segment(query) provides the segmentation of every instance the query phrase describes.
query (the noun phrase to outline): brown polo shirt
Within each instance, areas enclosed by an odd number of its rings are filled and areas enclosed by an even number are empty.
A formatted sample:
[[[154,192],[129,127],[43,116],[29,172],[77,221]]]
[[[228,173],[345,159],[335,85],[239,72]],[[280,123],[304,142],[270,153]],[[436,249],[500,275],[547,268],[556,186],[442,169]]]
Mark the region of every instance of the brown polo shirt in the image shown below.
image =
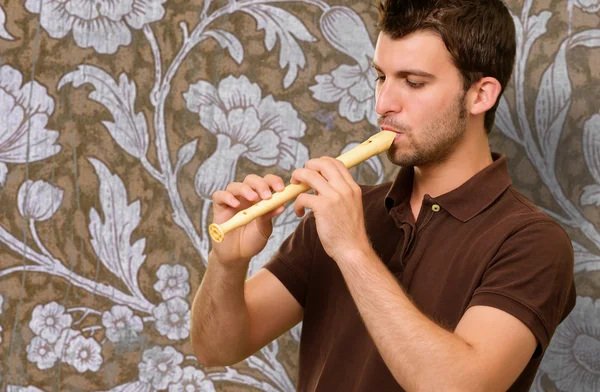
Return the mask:
[[[457,189],[434,199],[426,194],[416,223],[409,204],[414,172],[412,168],[403,168],[394,183],[363,188],[363,201],[367,232],[376,252],[420,310],[446,328],[453,331],[468,307],[478,305],[492,306],[512,314],[530,328],[539,343],[536,352],[510,391],[528,391],[549,341],[557,326],[574,307],[576,297],[573,279],[573,251],[569,237],[558,224],[545,215],[511,186],[505,158],[493,153],[494,162]],[[403,391],[386,366],[365,327],[337,265],[325,252],[318,238],[312,213],[306,216],[265,267],[277,277],[304,308],[304,317],[300,348],[298,391]]]

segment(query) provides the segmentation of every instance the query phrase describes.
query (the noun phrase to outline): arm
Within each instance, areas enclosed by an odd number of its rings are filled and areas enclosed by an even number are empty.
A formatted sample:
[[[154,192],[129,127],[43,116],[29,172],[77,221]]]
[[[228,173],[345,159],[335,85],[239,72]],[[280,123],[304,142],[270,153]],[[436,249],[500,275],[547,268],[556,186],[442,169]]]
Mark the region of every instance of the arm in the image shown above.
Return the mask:
[[[282,207],[255,220],[249,224],[230,232],[220,244],[214,243],[209,256],[207,269],[193,303],[191,315],[191,341],[197,358],[204,366],[228,365],[241,361],[254,353],[300,321],[303,313],[302,307],[275,276],[263,269],[245,282],[250,260],[263,249],[272,231],[272,218],[284,211]],[[271,190],[282,190],[283,182],[280,178],[273,176],[262,178],[252,175],[247,177],[243,183],[233,183],[228,186],[226,191],[217,191],[213,197],[213,213],[215,222],[222,223],[241,210],[246,208],[262,199],[271,198]]]
[[[253,354],[302,320],[303,309],[278,279],[267,270],[262,269],[244,283],[247,268],[232,269],[221,265],[211,251],[208,267],[193,303],[191,315],[191,338],[194,351],[200,363],[206,366],[226,366],[239,362]]]
[[[386,364],[398,382],[407,390],[424,391],[506,391],[523,370],[535,350],[536,340],[532,332],[520,321],[506,312],[486,306],[476,306],[469,309],[462,318],[454,332],[443,329],[420,312],[408,298],[393,276],[372,252],[359,252],[337,262],[367,328]]]

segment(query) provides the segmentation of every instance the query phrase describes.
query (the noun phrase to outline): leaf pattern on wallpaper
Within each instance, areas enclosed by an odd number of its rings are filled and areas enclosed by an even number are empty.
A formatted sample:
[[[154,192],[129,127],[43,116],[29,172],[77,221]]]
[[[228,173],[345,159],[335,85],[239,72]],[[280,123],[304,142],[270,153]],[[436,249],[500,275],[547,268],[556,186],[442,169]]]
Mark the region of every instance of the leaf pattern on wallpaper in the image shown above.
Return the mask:
[[[88,65],[80,65],[77,70],[67,74],[59,81],[58,89],[71,82],[75,88],[90,82],[96,89],[89,94],[89,98],[105,106],[112,114],[115,122],[104,121],[103,123],[113,138],[121,148],[134,157],[140,159],[148,153],[149,138],[145,116],[142,112],[135,113],[136,86],[134,82],[130,82],[126,74],[121,73],[118,85],[113,78],[103,70],[97,67]]]
[[[3,185],[5,185],[8,172],[8,168],[4,163],[0,162],[0,188],[5,186]]]
[[[594,254],[578,243],[573,241],[574,254],[575,260],[575,273],[596,271],[600,271],[600,256]]]
[[[45,391],[36,387],[32,386],[24,386],[12,385],[8,385],[7,387],[7,391],[5,392],[45,392]]]
[[[516,128],[512,119],[510,109],[506,100],[505,96],[502,96],[499,103],[496,114],[495,123],[496,127],[506,136],[516,142],[520,144],[522,143],[521,138],[517,134]]]
[[[557,149],[571,102],[572,86],[568,74],[566,54],[567,50],[579,46],[596,47],[600,46],[600,30],[588,30],[577,34],[563,41],[557,54],[554,62],[545,72],[540,85],[540,90],[537,98],[535,114],[537,134],[544,154],[546,163],[554,166]]]
[[[181,168],[191,161],[196,152],[198,142],[197,138],[181,147],[178,152],[177,158],[177,162],[175,172],[177,174]]]
[[[0,8],[0,38],[4,39],[5,40],[13,40],[15,39],[11,35],[6,29],[5,25],[6,21],[6,15],[4,10],[1,5]]]
[[[600,206],[600,114],[596,114],[584,123],[583,153],[585,161],[590,172],[597,184],[585,186],[584,188],[584,192],[581,197],[581,206],[592,205]]]
[[[288,71],[284,79],[283,86],[287,89],[296,80],[298,73],[298,68],[303,68],[306,64],[306,59],[303,51],[296,40],[308,42],[315,42],[316,40],[308,31],[302,22],[295,16],[279,8],[261,4],[251,4],[240,9],[240,11],[250,14],[256,19],[258,30],[265,30],[265,45],[268,51],[272,51],[279,37],[280,44],[280,59],[279,64],[282,69],[288,66]]]
[[[215,39],[220,45],[223,49],[227,49],[234,60],[239,64],[243,63],[244,54],[244,50],[242,45],[237,37],[231,33],[219,29],[215,29],[204,33],[205,36],[209,36]]]
[[[536,120],[536,130],[546,163],[550,163],[554,164],[557,147],[566,117],[570,106],[572,89],[568,74],[566,58],[567,42],[563,42],[556,57],[555,61],[546,71],[543,76],[536,104],[535,116]]]
[[[146,300],[140,290],[137,276],[138,272],[146,257],[143,252],[146,244],[145,238],[140,239],[132,245],[131,240],[132,233],[140,223],[140,200],[128,204],[125,186],[119,176],[112,174],[109,170],[101,161],[90,158],[89,160],[96,172],[100,181],[100,199],[104,221],[100,217],[98,211],[92,207],[89,215],[90,221],[89,228],[93,249],[104,266],[116,276],[122,280],[133,295],[138,298]]]
[[[548,11],[543,11],[539,14],[528,18],[526,27],[526,35],[524,51],[525,53],[529,53],[530,50],[536,40],[547,32],[547,24],[552,15],[552,13]]]
[[[595,114],[584,123],[584,129],[583,142],[582,146],[584,159],[590,173],[595,180],[596,184],[585,186],[583,194],[581,196],[580,202],[582,206],[593,205],[600,206],[600,114]],[[600,30],[588,30],[576,35],[569,41],[570,47],[581,45],[592,47],[600,47]]]

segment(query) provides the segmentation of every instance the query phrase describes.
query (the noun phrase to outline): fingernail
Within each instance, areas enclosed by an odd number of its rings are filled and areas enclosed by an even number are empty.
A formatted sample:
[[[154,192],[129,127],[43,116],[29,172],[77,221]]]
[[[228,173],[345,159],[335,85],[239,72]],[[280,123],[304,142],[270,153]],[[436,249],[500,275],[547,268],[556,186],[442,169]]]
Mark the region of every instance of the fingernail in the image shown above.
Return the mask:
[[[271,195],[271,193],[267,191],[263,191],[265,192],[262,192],[262,197],[265,198],[269,198]]]

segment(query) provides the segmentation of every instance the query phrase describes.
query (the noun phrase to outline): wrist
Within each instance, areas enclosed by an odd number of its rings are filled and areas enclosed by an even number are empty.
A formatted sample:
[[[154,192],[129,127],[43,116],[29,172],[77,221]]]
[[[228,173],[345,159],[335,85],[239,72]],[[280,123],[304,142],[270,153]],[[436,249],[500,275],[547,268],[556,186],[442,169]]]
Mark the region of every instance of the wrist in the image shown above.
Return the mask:
[[[365,260],[369,260],[375,257],[378,258],[374,251],[370,242],[366,237],[363,241],[358,242],[351,246],[345,247],[338,252],[338,256],[334,258],[337,262],[350,263],[357,263],[364,264]]]
[[[238,273],[243,272],[244,274],[247,272],[251,259],[222,260],[219,257],[217,253],[213,250],[209,251],[208,263],[216,266],[220,269],[225,271],[229,273]]]

